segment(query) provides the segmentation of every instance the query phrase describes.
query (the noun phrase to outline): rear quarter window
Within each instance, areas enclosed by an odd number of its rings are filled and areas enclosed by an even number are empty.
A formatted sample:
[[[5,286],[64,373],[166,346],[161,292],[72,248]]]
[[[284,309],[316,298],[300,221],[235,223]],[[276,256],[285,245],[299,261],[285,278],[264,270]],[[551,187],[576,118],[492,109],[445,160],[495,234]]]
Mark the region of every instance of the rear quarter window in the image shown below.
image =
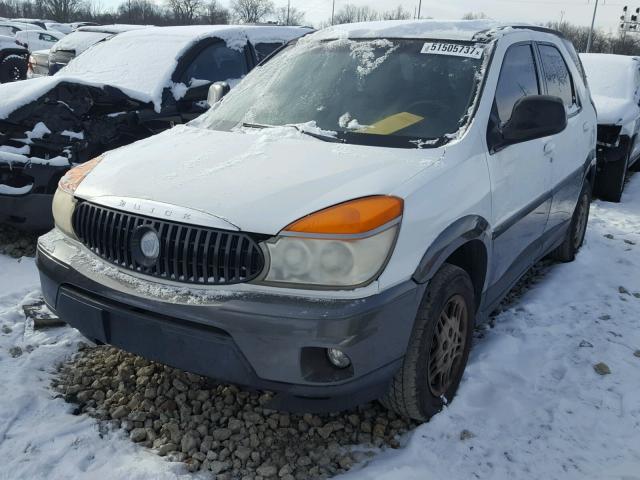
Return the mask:
[[[572,78],[565,61],[559,50],[555,46],[544,44],[540,44],[539,49],[548,94],[561,98],[569,112],[576,109],[577,105],[575,90]]]

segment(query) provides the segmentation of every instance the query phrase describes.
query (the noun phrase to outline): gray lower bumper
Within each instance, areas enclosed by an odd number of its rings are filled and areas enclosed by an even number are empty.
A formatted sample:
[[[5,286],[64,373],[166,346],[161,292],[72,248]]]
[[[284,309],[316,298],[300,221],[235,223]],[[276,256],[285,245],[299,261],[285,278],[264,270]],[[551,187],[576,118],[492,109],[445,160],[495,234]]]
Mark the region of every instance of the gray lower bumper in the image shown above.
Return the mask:
[[[37,261],[45,300],[61,317],[92,340],[113,345],[156,361],[204,375],[222,381],[279,392],[274,407],[295,410],[339,410],[377,398],[384,393],[390,380],[401,364],[425,286],[410,281],[378,294],[359,299],[323,299],[253,293],[205,294],[140,279],[105,266],[96,258],[63,240],[52,241],[49,233],[39,244]],[[337,369],[326,360],[326,347],[340,347],[352,360],[351,368]]]

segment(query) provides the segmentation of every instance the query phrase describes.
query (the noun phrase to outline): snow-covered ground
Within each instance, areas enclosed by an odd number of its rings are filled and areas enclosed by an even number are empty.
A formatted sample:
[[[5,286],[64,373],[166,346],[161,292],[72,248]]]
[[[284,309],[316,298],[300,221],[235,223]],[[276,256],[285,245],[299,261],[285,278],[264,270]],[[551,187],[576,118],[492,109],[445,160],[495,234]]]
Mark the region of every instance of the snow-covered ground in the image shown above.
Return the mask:
[[[631,180],[620,204],[594,202],[586,243],[574,263],[548,266],[542,279],[495,319],[495,327],[478,335],[458,396],[446,410],[407,435],[405,448],[383,452],[366,465],[356,467],[344,478],[371,479],[541,479],[640,479],[640,226],[640,174]],[[54,396],[49,386],[56,364],[72,354],[82,338],[75,330],[63,327],[29,333],[25,328],[21,306],[38,297],[38,276],[32,259],[0,256],[0,479],[65,478],[119,478],[136,479],[211,478],[205,474],[189,475],[181,464],[172,464],[130,442],[123,433],[101,431],[93,419],[72,414],[73,406]],[[593,367],[603,361],[612,373],[600,376]]]

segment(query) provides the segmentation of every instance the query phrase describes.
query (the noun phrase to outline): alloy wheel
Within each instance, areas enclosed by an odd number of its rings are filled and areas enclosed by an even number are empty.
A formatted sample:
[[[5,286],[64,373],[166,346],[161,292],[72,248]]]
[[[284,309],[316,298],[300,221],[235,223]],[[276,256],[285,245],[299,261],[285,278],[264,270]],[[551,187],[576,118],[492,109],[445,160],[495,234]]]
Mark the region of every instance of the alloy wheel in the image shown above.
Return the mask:
[[[468,324],[468,309],[464,298],[460,295],[454,295],[447,302],[441,312],[436,325],[431,344],[428,369],[428,383],[432,394],[437,397],[444,395],[459,372],[466,343]]]

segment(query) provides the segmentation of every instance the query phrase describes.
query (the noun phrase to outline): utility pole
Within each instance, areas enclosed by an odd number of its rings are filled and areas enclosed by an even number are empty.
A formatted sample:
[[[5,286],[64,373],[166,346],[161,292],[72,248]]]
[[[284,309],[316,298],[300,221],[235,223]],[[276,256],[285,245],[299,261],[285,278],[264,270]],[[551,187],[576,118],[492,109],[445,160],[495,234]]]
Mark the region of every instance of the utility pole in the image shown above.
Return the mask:
[[[589,53],[590,51],[592,40],[594,28],[598,5],[599,0],[595,0],[595,2],[592,20],[590,29],[587,42],[586,53]]]
[[[288,0],[287,7],[287,25],[290,25],[290,0]]]
[[[331,21],[331,25],[334,25],[335,6],[335,0],[333,0],[332,7]]]
[[[421,17],[421,6],[422,0],[419,0],[418,11],[417,18],[420,19]]]

